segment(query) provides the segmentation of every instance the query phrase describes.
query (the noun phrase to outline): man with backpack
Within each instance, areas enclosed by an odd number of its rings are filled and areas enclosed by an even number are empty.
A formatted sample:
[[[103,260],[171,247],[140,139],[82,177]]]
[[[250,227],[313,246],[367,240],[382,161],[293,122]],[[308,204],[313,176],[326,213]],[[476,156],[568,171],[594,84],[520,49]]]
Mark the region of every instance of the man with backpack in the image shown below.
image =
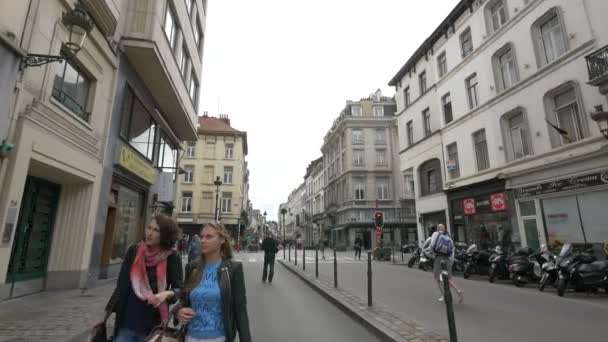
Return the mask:
[[[441,280],[442,266],[442,262],[445,261],[447,266],[447,270],[449,274],[449,283],[450,287],[455,289],[458,295],[459,301],[461,304],[464,299],[462,290],[457,287],[453,280],[452,273],[452,267],[454,260],[454,243],[447,231],[445,225],[439,224],[436,233],[435,231],[431,237],[429,249],[434,257],[434,266],[433,270],[435,279],[438,284],[441,295],[438,301],[443,301],[444,297],[443,284]]]

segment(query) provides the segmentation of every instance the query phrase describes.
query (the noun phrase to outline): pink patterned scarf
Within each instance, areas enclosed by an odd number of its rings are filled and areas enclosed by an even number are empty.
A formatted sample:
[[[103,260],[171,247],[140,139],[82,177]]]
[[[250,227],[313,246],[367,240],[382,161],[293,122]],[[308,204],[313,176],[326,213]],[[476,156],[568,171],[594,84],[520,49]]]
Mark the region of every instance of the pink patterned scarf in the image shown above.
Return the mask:
[[[144,302],[155,295],[153,292],[149,283],[146,267],[156,267],[157,283],[158,293],[167,290],[167,258],[173,253],[172,249],[167,251],[159,249],[153,250],[149,249],[145,243],[142,242],[138,244],[137,252],[130,273],[130,278],[133,290],[136,296]],[[165,301],[159,307],[162,323],[168,319],[168,305]]]

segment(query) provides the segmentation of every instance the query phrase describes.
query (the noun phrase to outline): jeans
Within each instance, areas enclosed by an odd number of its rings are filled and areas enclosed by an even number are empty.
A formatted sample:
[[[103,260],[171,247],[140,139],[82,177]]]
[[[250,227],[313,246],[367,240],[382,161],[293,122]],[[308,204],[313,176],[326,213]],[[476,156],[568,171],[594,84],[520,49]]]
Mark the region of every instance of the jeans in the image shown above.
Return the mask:
[[[118,334],[113,340],[113,342],[143,342],[146,336],[140,335],[128,329],[123,328],[119,329]]]
[[[274,254],[264,255],[264,263],[262,280],[264,281],[268,278],[269,281],[272,282],[274,274],[274,270],[275,256]],[[270,268],[270,272],[268,276],[268,267]]]

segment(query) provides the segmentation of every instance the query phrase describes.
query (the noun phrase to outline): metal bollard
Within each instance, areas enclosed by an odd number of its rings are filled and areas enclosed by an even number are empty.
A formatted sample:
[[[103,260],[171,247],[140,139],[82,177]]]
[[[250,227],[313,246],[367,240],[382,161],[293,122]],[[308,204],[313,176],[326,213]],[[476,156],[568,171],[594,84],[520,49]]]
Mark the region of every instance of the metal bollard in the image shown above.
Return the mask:
[[[298,261],[297,256],[297,245],[296,243],[294,251],[295,261],[295,266],[297,266],[297,259]]]
[[[395,256],[395,244],[393,241],[392,252],[392,261],[394,265],[396,263]]]
[[[286,260],[286,253],[285,249],[286,245],[284,241],[283,242],[283,260]]]
[[[288,261],[291,262],[291,244],[288,245],[289,253],[289,257]]]
[[[307,247],[303,246],[303,254],[302,261],[303,269],[305,272],[306,268],[306,264],[305,253],[306,248]]]
[[[315,275],[317,279],[319,276],[319,272],[318,255],[318,247],[317,245],[315,252]]]
[[[403,249],[401,249],[401,252],[402,262],[404,262],[404,256]]]
[[[444,299],[446,306],[446,310],[449,330],[450,342],[458,342],[457,336],[453,304],[453,300],[450,288],[449,279],[449,273],[447,269],[448,264],[445,260],[441,262],[442,271],[441,274],[441,279],[443,284],[444,294]]]
[[[372,307],[372,292],[373,294],[372,287],[372,253],[368,251],[368,263],[367,261],[368,267],[367,275],[368,285],[368,307]]]
[[[338,281],[337,264],[337,252],[335,248],[334,249],[334,287],[337,288],[338,286]]]

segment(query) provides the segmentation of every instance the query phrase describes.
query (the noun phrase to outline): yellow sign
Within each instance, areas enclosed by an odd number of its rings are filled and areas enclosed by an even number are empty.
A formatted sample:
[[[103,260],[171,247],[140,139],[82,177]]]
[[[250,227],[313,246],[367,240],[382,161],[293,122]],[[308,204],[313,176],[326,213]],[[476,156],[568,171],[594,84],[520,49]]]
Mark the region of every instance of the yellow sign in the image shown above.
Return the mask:
[[[143,179],[150,184],[155,184],[157,176],[157,171],[150,163],[126,146],[124,144],[121,149],[118,164]]]

